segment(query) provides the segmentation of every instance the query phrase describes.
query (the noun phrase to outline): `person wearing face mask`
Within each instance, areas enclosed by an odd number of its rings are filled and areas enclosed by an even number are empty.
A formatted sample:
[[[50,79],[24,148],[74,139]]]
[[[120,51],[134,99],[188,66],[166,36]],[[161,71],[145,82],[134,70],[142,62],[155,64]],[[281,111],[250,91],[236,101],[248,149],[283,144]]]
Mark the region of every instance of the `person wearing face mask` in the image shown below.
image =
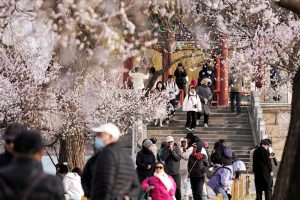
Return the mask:
[[[97,157],[100,153],[104,146],[104,144],[101,138],[99,137],[98,136],[97,132],[94,139],[94,144],[95,154],[89,159],[85,165],[82,173],[81,182],[85,197],[90,198],[91,194],[91,187],[92,179],[95,163]]]
[[[270,200],[272,195],[272,175],[273,177],[272,165],[270,157],[270,152],[268,151],[269,145],[268,141],[264,140],[262,140],[260,146],[256,148],[253,154],[253,169],[255,181],[256,195],[256,199],[258,200],[262,200],[262,196],[263,190],[265,193],[265,198],[266,200]]]
[[[211,90],[208,85],[212,82],[211,81],[209,78],[206,78],[201,81],[201,87],[200,85],[197,89],[197,94],[198,94],[201,101],[202,107],[202,112],[198,112],[197,115],[197,120],[198,118],[197,124],[198,126],[202,114],[204,115],[204,119],[203,123],[206,128],[208,127],[208,123],[210,112],[210,103],[212,99],[212,94]]]
[[[137,153],[136,160],[136,164],[137,168],[136,168],[139,179],[140,183],[141,182],[146,179],[145,178],[149,177],[153,174],[155,163],[155,157],[152,151],[153,144],[151,140],[146,139],[142,144],[142,150]]]
[[[158,162],[155,166],[155,170],[154,175],[149,178],[145,179],[142,184],[142,186],[143,190],[149,193],[153,200],[174,200],[175,198],[176,184],[172,176],[167,175],[165,171],[165,166],[162,162]]]
[[[121,145],[118,141],[121,134],[119,128],[115,125],[111,123],[107,123],[97,127],[90,130],[96,134],[96,138],[99,142],[99,146],[103,148],[101,152],[97,157],[95,161],[91,187],[91,200],[112,200],[119,199],[128,200],[137,198],[140,190],[140,186],[136,172],[131,158],[129,154],[121,148]]]
[[[197,118],[197,112],[200,112],[202,109],[202,107],[199,96],[197,94],[194,86],[191,86],[189,92],[186,96],[183,103],[183,111],[186,111],[187,113],[186,129],[190,131],[191,131],[195,130]]]

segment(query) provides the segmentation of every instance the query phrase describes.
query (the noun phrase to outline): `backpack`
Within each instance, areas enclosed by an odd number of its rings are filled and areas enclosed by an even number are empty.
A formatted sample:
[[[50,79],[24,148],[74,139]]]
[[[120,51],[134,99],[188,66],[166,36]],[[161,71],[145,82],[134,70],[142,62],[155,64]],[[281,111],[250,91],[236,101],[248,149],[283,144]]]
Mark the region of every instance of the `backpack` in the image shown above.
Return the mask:
[[[224,147],[223,149],[223,153],[226,158],[232,158],[233,157],[233,153],[230,147]]]

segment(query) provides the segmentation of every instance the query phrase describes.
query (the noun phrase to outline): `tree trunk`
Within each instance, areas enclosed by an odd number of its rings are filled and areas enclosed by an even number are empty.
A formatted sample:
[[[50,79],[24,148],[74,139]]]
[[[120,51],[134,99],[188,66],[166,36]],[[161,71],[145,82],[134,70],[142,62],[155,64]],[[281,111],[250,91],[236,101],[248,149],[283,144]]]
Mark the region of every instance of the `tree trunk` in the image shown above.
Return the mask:
[[[295,76],[293,84],[293,93],[291,113],[291,118],[288,135],[280,167],[277,178],[273,200],[286,200],[299,199],[300,177],[299,169],[300,163],[300,71],[299,69]]]
[[[83,169],[84,165],[84,159],[85,155],[84,150],[84,137],[81,135],[76,135],[72,136],[68,136],[63,140],[64,139],[60,139],[60,143],[59,160],[60,163],[67,162],[71,170],[72,169],[75,167],[79,167],[81,169]]]

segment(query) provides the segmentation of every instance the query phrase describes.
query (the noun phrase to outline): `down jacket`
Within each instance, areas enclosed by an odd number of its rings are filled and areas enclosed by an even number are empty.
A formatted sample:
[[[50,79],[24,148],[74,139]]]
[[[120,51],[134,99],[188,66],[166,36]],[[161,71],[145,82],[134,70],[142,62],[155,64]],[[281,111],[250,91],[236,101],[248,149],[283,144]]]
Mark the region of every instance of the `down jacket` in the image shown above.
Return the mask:
[[[187,94],[184,100],[183,105],[183,111],[192,111],[199,112],[203,109],[202,108],[201,102],[199,97],[196,93],[194,94],[188,93],[190,94]],[[193,106],[195,105],[196,107]]]
[[[129,196],[131,200],[132,199],[136,199],[140,191],[140,185],[138,181],[137,175],[131,158],[123,148],[122,150],[120,143],[116,142],[105,147],[97,157],[95,163],[94,170],[92,178],[91,200],[115,200],[119,198],[123,199],[125,196]]]
[[[173,200],[173,198],[175,195],[176,188],[176,184],[174,180],[171,176],[168,176],[173,184],[173,188],[168,191],[167,191],[166,187],[160,179],[155,176],[151,176],[148,180],[148,178],[143,181],[142,186],[143,190],[147,190],[149,188],[149,184],[150,185],[155,187],[151,190],[151,195],[153,200]]]
[[[69,197],[71,197],[75,199],[81,199],[84,195],[84,194],[81,183],[81,177],[76,173],[74,173],[70,172],[66,174],[63,179],[63,184],[65,191],[65,193],[69,195]]]

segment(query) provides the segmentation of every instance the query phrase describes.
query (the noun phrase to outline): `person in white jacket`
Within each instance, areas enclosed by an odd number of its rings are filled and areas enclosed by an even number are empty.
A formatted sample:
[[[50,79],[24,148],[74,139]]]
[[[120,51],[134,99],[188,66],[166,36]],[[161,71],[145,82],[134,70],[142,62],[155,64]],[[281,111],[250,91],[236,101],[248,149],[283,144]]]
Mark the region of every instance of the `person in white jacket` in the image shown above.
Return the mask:
[[[129,76],[132,78],[133,86],[134,89],[141,90],[145,88],[144,84],[144,80],[147,80],[149,78],[149,74],[150,73],[146,74],[139,72],[139,68],[136,67],[134,70],[134,71],[135,72],[129,71]]]
[[[187,143],[187,139],[183,138],[181,138],[180,143],[181,147],[182,157],[180,164],[180,169],[181,177],[183,182],[184,190],[184,196],[183,200],[189,200],[192,196],[192,192],[191,187],[190,180],[188,176],[188,160],[191,153],[187,150],[188,145]]]
[[[196,86],[191,85],[189,89],[189,91],[184,100],[183,105],[183,111],[187,111],[187,118],[186,125],[186,129],[190,131],[194,131],[196,126],[197,116],[197,112],[201,112],[202,108],[201,102],[199,97],[196,92],[195,87]]]
[[[168,117],[166,121],[167,125],[169,123],[170,117],[174,116],[175,115],[176,101],[176,97],[179,93],[179,89],[177,85],[174,80],[174,76],[173,75],[169,75],[168,77],[168,81],[165,83],[165,87],[167,92],[169,95],[169,109]],[[170,106],[171,105],[173,106]]]
[[[68,165],[64,163],[65,164],[58,164],[57,166],[57,170],[60,175],[62,178],[66,199],[81,200],[81,199],[84,195],[84,192],[82,188],[81,181],[81,177],[75,172],[69,172]]]

